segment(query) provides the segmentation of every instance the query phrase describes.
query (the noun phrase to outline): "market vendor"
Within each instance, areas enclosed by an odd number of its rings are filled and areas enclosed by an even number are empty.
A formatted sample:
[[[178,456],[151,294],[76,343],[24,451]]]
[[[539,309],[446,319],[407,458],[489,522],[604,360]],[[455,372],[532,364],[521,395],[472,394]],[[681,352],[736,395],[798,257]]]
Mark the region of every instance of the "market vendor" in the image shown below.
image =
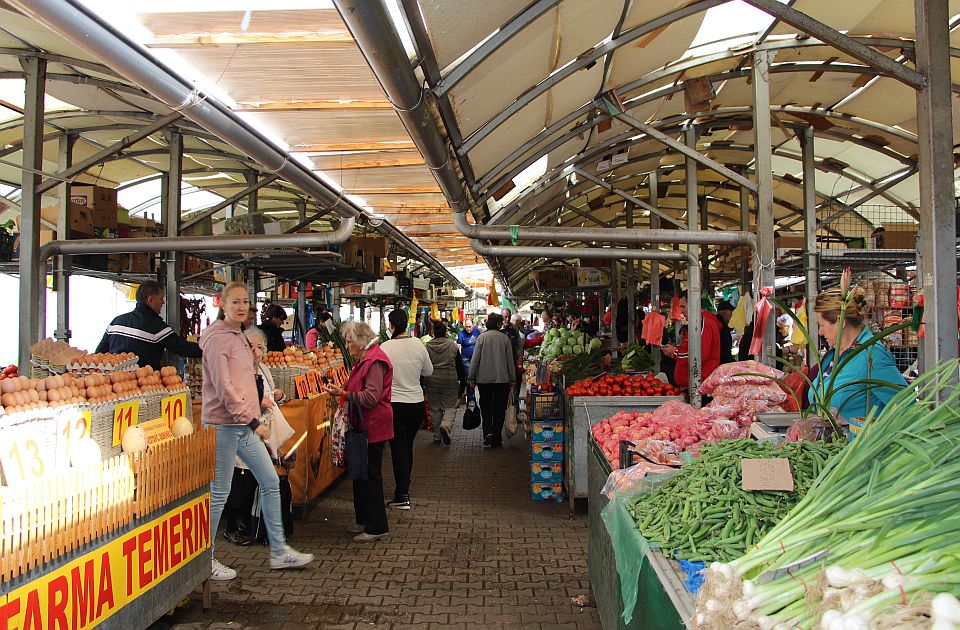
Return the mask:
[[[314,324],[307,332],[305,338],[305,349],[312,350],[330,341],[335,328],[332,316],[328,311],[322,311],[317,313]]]
[[[702,331],[701,336],[701,379],[705,380],[720,364],[720,323],[716,316],[704,308],[701,312]],[[662,353],[668,357],[676,360],[673,376],[673,384],[679,387],[688,387],[689,381],[688,335],[684,333],[679,347],[672,344],[662,345]],[[687,305],[687,293],[683,292],[680,296],[680,308],[686,311]]]
[[[878,414],[900,389],[908,384],[898,369],[893,356],[882,343],[875,343],[854,356],[833,375],[839,335],[840,362],[857,347],[868,342],[874,335],[864,324],[866,307],[861,289],[852,289],[844,310],[844,318],[841,327],[840,314],[845,302],[841,289],[836,288],[822,292],[817,296],[814,309],[817,316],[819,332],[830,348],[821,361],[821,371],[814,379],[807,399],[813,404],[815,389],[829,395],[828,405],[844,418],[861,418],[866,416],[871,407],[876,407]],[[851,384],[864,379],[888,383],[892,386]],[[834,380],[831,391],[826,391],[832,376]]]
[[[267,350],[274,352],[281,352],[287,347],[283,337],[283,331],[282,327],[287,318],[286,310],[280,305],[274,304],[267,307],[262,314],[260,329],[262,330],[267,341]]]
[[[131,352],[137,355],[140,367],[151,366],[155,370],[160,371],[163,351],[168,350],[177,355],[187,358],[200,358],[202,353],[199,345],[185,340],[170,328],[159,315],[165,303],[164,287],[155,281],[146,281],[139,285],[136,291],[136,306],[133,311],[115,317],[107,328],[102,339],[95,350],[96,353],[118,353]]]

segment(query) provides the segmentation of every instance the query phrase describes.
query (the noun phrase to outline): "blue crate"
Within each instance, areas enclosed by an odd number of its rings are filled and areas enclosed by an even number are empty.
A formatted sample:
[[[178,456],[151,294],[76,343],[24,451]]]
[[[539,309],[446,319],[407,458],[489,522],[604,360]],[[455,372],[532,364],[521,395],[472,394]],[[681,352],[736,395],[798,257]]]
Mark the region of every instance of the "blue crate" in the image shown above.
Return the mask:
[[[562,502],[565,497],[564,491],[562,483],[545,483],[533,482],[531,485],[531,496],[534,502],[543,502],[547,501]]]
[[[564,447],[563,443],[540,443],[536,442],[531,445],[531,462],[540,463],[563,463]]]
[[[531,483],[539,483],[544,484],[563,482],[563,462],[549,463],[540,463],[534,462],[530,464],[531,474]]]
[[[561,420],[565,418],[565,396],[562,390],[557,389],[556,391],[543,393],[531,393],[531,420]]]
[[[547,421],[533,421],[531,431],[531,441],[542,443],[562,443],[564,440],[564,422],[561,420],[549,420]]]

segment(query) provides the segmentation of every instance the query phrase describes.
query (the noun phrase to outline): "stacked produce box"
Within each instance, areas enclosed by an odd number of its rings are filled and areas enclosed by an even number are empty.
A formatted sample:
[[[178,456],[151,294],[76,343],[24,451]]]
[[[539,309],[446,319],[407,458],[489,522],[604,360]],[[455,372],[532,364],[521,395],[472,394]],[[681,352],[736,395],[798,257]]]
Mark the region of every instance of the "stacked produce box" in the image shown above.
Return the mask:
[[[562,391],[532,392],[530,409],[531,417],[531,495],[534,501],[562,501],[564,497],[564,437],[565,397]]]

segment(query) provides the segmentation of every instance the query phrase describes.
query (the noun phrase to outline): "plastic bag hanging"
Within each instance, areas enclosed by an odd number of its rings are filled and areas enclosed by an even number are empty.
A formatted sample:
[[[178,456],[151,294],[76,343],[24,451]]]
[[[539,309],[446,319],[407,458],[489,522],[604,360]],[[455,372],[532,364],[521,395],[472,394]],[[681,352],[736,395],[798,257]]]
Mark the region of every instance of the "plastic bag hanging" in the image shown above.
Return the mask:
[[[731,316],[728,326],[737,332],[738,336],[742,337],[747,324],[746,306],[746,302],[744,299],[740,299],[734,309]]]
[[[642,326],[641,339],[651,345],[656,346],[662,345],[663,336],[665,324],[665,319],[663,315],[655,311],[646,314],[643,321]]]
[[[669,317],[671,321],[682,321],[685,317],[684,311],[680,305],[680,297],[676,293],[671,300],[670,312]]]
[[[767,299],[772,292],[772,288],[765,287],[760,289],[760,299],[755,306],[756,313],[754,319],[754,332],[749,352],[752,356],[760,356],[762,352],[766,326],[773,307],[772,303]]]
[[[706,310],[715,315],[716,315],[717,309],[711,294],[705,291],[701,295],[701,300],[702,308]]]

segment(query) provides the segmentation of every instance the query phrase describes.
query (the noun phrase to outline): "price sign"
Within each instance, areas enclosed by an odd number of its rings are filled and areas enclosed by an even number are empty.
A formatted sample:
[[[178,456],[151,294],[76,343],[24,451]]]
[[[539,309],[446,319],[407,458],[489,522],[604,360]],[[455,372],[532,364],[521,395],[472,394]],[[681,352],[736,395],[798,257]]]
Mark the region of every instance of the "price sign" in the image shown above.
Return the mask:
[[[55,454],[46,452],[42,447],[42,438],[34,432],[26,431],[9,431],[0,442],[0,461],[7,484],[11,485],[41,478],[52,468],[54,463],[48,460]]]
[[[168,428],[172,428],[172,424],[176,419],[185,415],[186,404],[186,394],[182,392],[161,399],[161,417],[165,422]]]
[[[320,385],[320,379],[318,371],[312,371],[307,373],[307,380],[308,390],[310,394],[320,394],[321,390]]]
[[[306,376],[297,376],[294,378],[297,394],[298,399],[307,399],[309,395],[309,390]]]
[[[345,367],[341,365],[341,366],[332,371],[331,375],[330,375],[335,385],[342,388],[348,379],[349,375]]]
[[[67,467],[72,463],[73,451],[79,441],[85,437],[90,437],[91,431],[92,411],[85,411],[72,415],[61,415],[58,421],[57,434],[57,449],[56,462],[58,467]]]
[[[120,402],[115,406],[112,445],[117,446],[121,444],[122,436],[125,430],[131,426],[138,424],[139,418],[139,401]]]

